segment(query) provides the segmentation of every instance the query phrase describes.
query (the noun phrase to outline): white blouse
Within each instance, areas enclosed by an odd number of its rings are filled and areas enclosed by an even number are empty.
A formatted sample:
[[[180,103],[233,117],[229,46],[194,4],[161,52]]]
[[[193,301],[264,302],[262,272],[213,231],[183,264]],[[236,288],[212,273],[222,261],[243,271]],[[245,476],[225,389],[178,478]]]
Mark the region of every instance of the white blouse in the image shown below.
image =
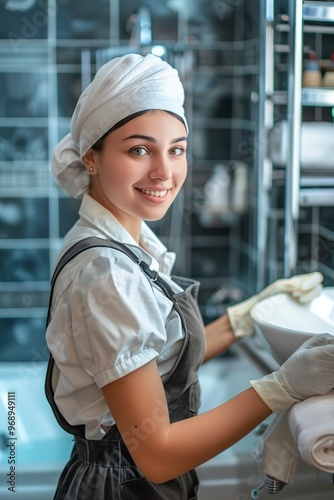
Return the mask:
[[[156,358],[160,375],[164,380],[173,367],[180,348],[183,334],[180,316],[172,308],[172,303],[157,286],[153,286],[140,269],[127,255],[115,249],[100,247],[86,250],[69,262],[57,278],[53,295],[52,314],[46,337],[47,343],[56,363],[55,401],[61,413],[71,425],[86,425],[86,439],[101,439],[105,433],[100,425],[111,426],[114,422],[101,390],[103,386],[129,373]],[[176,256],[168,251],[144,222],[139,246],[112,214],[87,194],[84,194],[79,213],[81,217],[66,237],[61,255],[76,242],[91,236],[110,238],[127,245],[137,256],[160,274],[176,292],[182,290],[169,276]]]

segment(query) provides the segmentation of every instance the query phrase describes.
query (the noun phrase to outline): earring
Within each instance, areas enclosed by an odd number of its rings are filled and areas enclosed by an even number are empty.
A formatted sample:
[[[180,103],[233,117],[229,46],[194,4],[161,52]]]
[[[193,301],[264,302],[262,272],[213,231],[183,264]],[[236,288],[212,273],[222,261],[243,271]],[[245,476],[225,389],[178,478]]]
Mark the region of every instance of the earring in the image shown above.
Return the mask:
[[[93,172],[94,171],[94,167],[90,166],[92,167],[89,167],[89,172]]]

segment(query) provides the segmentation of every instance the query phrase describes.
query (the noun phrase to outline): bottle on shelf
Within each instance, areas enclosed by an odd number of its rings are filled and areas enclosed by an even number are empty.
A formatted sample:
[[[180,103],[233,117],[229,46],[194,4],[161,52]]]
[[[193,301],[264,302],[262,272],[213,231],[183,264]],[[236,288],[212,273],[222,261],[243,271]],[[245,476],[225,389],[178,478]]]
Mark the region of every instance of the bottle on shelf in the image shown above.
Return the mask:
[[[306,60],[303,75],[303,87],[318,87],[322,86],[322,75],[320,69],[319,63],[315,51],[310,51],[308,55],[308,59]]]
[[[330,61],[326,69],[325,73],[323,77],[322,84],[325,87],[334,87],[334,52],[331,53]]]

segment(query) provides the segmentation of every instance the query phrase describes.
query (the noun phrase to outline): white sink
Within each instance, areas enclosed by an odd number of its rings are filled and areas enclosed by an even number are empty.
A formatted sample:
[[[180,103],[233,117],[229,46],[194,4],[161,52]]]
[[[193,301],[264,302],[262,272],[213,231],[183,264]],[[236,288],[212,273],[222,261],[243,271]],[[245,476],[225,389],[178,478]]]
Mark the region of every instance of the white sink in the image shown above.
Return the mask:
[[[281,364],[306,340],[314,334],[327,333],[334,335],[334,287],[325,287],[319,297],[308,303],[302,304],[287,294],[282,293],[262,301],[253,308],[251,312],[252,319],[254,320],[256,332],[264,346],[270,351],[275,359]]]

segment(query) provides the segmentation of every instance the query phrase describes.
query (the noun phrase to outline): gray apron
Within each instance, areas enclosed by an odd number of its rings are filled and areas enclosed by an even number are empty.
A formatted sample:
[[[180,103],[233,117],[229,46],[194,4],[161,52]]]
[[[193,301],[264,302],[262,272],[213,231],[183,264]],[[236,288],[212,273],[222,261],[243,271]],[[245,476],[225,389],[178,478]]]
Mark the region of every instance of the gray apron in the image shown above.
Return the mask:
[[[60,413],[55,403],[53,385],[54,360],[50,354],[45,386],[46,395],[58,422],[64,430],[74,435],[74,446],[71,456],[60,477],[54,499],[55,500],[197,500],[198,480],[196,472],[192,470],[172,480],[159,484],[148,481],[137,468],[118,430],[114,424],[101,440],[86,440],[84,425],[71,426]],[[202,362],[205,348],[204,326],[197,302],[199,283],[188,279],[172,277],[184,290],[176,294],[168,284],[154,271],[150,270],[146,263],[139,260],[127,247],[113,241],[100,238],[87,238],[73,246],[62,258],[53,274],[47,325],[50,320],[50,313],[54,283],[61,270],[69,260],[85,249],[100,246],[112,247],[126,254],[137,263],[148,279],[160,288],[172,302],[175,309],[181,317],[184,333],[184,339],[182,347],[172,371],[163,384],[166,395],[171,422],[187,419],[197,414],[200,402],[200,391],[198,379],[198,370]]]

